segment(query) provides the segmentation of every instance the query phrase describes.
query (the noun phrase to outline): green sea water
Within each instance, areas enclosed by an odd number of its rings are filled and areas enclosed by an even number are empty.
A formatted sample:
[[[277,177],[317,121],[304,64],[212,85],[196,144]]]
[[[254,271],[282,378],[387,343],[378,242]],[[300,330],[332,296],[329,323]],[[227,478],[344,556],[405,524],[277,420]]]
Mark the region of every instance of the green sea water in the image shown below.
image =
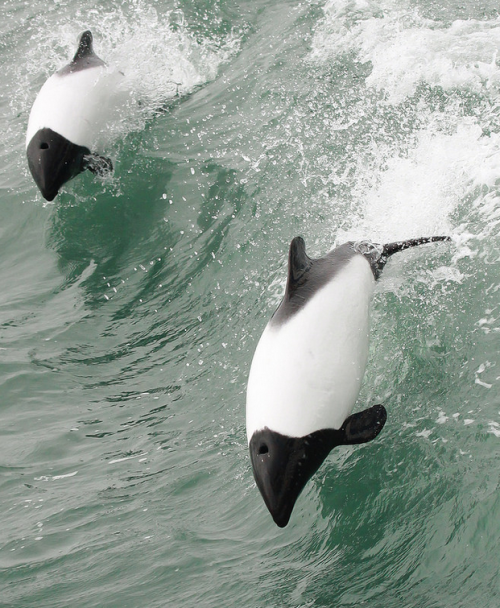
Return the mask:
[[[5,0],[0,8],[0,122],[4,145],[0,151],[0,607],[157,608],[282,608],[369,606],[375,608],[497,608],[500,604],[500,235],[500,12],[496,3],[372,0],[280,1],[208,0],[108,1],[90,6],[76,0],[36,1]],[[288,244],[298,233],[305,238],[309,254],[316,258],[348,239],[383,241],[450,233],[453,241],[401,253],[387,264],[373,300],[370,358],[357,409],[384,402],[389,419],[379,438],[364,446],[337,448],[306,487],[286,528],[276,528],[253,481],[245,430],[245,383],[256,343],[284,291]],[[27,170],[25,136],[30,108],[45,79],[72,58],[80,32],[91,28],[97,54],[126,75],[131,107],[108,127],[105,153],[113,159],[115,174],[103,180],[84,173],[65,185],[53,204],[44,202]]]

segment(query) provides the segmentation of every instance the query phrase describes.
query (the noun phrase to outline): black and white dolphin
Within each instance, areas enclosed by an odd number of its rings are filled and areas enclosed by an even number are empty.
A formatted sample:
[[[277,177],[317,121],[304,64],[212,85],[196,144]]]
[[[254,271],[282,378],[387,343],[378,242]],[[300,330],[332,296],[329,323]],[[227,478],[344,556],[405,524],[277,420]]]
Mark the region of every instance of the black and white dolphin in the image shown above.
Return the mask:
[[[248,380],[246,410],[246,425],[251,460],[256,483],[276,524],[281,527],[286,526],[300,492],[334,447],[369,442],[378,435],[386,422],[387,413],[381,404],[352,415],[368,359],[369,307],[375,284],[389,256],[407,248],[436,241],[451,240],[447,237],[435,236],[379,245],[366,242],[348,242],[336,248],[320,259],[311,259],[306,255],[304,239],[297,237],[291,242],[288,263],[288,277],[284,298],[263,332],[254,355]]]
[[[95,174],[104,174],[113,170],[111,160],[90,151],[101,142],[109,121],[116,120],[118,110],[125,97],[125,92],[119,89],[124,75],[116,70],[111,70],[93,51],[93,38],[90,31],[85,31],[80,38],[78,49],[72,61],[49,78],[45,83],[36,98],[30,113],[26,139],[28,165],[31,173],[44,198],[50,201],[54,199],[63,184],[87,168]]]

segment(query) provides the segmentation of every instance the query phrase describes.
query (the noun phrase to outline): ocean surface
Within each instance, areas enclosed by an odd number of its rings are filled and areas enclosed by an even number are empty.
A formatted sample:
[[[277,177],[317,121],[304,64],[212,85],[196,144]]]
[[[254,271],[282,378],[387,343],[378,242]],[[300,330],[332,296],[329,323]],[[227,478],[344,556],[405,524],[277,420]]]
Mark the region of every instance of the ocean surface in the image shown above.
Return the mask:
[[[291,608],[363,606],[377,608],[497,608],[500,604],[500,9],[497,2],[465,0],[174,0],[86,3],[77,0],[3,0],[0,9],[0,391],[0,608]],[[379,242],[449,233],[452,242],[425,246],[393,256],[378,283],[372,307],[370,357],[357,409],[384,402],[390,417],[381,435],[368,445],[336,448],[301,494],[287,528],[275,526],[255,485],[248,454],[245,427],[245,384],[256,343],[284,291],[289,241],[302,234],[310,256],[319,257],[345,240],[366,239]],[[114,160],[115,174],[102,180],[87,172],[67,183],[52,204],[43,200],[26,168],[25,137],[30,108],[44,80],[73,57],[80,32],[92,29],[96,54],[125,75],[131,99],[122,114],[108,125],[103,152]]]

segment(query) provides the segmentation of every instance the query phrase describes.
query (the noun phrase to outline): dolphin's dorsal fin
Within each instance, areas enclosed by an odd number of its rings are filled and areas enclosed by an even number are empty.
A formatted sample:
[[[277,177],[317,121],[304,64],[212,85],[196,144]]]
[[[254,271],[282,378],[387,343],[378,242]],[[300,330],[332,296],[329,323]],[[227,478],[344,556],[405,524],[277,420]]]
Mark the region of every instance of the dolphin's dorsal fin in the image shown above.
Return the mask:
[[[306,255],[305,244],[303,237],[298,236],[292,240],[289,251],[287,287],[286,289],[289,296],[303,283],[305,275],[311,267],[313,260]]]
[[[92,34],[90,30],[86,30],[81,34],[78,48],[73,59],[73,62],[77,62],[79,60],[87,58],[91,56],[95,55],[93,48],[93,38]]]
[[[288,260],[288,274],[285,294],[281,303],[272,318],[272,324],[279,324],[285,322],[298,311],[324,286],[331,280],[333,276],[343,268],[356,253],[348,243],[334,250],[322,258],[314,259],[309,257],[306,253],[304,239],[299,236],[293,239],[290,245]]]
[[[59,76],[63,76],[87,69],[106,65],[105,62],[96,55],[93,49],[93,37],[90,30],[86,30],[81,34],[78,48],[71,62],[57,72]]]

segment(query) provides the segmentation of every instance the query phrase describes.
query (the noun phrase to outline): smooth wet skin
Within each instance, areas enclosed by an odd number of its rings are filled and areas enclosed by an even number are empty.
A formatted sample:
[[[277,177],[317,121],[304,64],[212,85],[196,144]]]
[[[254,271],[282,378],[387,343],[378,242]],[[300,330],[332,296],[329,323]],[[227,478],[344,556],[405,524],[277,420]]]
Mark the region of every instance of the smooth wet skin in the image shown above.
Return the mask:
[[[283,527],[287,525],[298,496],[335,446],[365,443],[377,437],[386,422],[387,414],[383,405],[376,405],[352,415],[359,392],[368,356],[369,308],[374,285],[389,257],[408,248],[450,238],[438,236],[420,238],[380,245],[364,241],[344,243],[319,259],[308,258],[302,237],[293,238],[289,252],[287,284],[283,300],[266,327],[257,346],[252,363],[247,390],[247,434],[254,477],[268,509],[277,525]]]

